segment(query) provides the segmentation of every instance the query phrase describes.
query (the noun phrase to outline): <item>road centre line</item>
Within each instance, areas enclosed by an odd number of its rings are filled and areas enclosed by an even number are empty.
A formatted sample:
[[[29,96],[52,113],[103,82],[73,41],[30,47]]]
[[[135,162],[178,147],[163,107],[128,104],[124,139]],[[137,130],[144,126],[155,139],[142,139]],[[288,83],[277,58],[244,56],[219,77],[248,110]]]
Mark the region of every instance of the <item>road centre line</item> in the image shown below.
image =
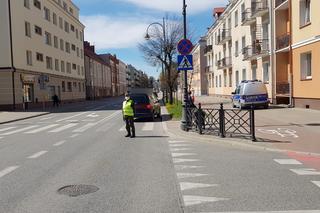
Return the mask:
[[[0,135],[10,135],[21,132],[34,128],[39,126],[38,125],[34,125],[32,126],[26,127],[21,129],[15,130],[1,134]]]
[[[17,169],[18,168],[20,167],[18,166],[10,166],[12,167],[8,167],[1,171],[0,172],[0,178],[1,178]]]
[[[49,151],[42,151],[38,152],[26,158],[31,159],[35,159],[47,153]]]
[[[52,145],[55,146],[60,146],[66,142],[66,140],[65,140],[58,142]]]

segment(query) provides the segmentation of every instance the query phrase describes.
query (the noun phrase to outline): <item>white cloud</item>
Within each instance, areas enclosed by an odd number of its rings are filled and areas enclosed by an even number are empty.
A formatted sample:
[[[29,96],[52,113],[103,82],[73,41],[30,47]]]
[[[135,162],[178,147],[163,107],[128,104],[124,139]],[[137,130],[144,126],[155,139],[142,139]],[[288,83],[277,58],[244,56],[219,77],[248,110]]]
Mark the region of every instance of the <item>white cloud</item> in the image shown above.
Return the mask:
[[[80,18],[82,22],[86,27],[85,32],[85,39],[95,45],[98,50],[104,49],[115,48],[127,48],[136,47],[139,42],[143,41],[145,32],[148,25],[148,20],[146,20],[135,18],[126,18],[112,17],[101,15],[93,16],[83,16]]]
[[[136,5],[140,7],[152,9],[169,12],[181,12],[182,10],[182,4],[183,4],[182,0],[130,0],[119,0],[121,1],[128,2]],[[228,0],[186,0],[187,7],[187,11],[194,14],[197,13],[210,9],[213,9],[213,7],[220,6],[225,6],[228,2]]]

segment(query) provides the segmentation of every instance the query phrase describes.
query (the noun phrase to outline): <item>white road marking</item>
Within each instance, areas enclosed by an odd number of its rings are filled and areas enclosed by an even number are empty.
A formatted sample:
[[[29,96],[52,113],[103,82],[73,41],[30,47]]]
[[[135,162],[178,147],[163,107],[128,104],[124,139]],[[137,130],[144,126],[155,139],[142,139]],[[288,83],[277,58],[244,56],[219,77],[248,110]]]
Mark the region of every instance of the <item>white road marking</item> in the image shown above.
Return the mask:
[[[294,159],[274,159],[274,161],[280,164],[285,165],[302,165],[302,163]]]
[[[162,122],[162,126],[165,133],[169,132],[168,131],[168,128],[166,122]]]
[[[176,165],[174,166],[176,170],[179,170],[192,169],[204,168],[204,166],[196,166],[182,165]]]
[[[188,151],[193,149],[190,148],[171,148],[170,150],[171,152],[184,151]]]
[[[96,125],[98,124],[96,123],[89,123],[77,129],[73,130],[73,132],[77,132],[80,133],[85,131],[91,128]]]
[[[17,127],[9,127],[1,129],[0,128],[0,132],[2,132],[16,128]]]
[[[207,176],[209,174],[194,173],[177,173],[177,177],[180,179],[187,178],[199,177],[203,176]]]
[[[142,129],[142,131],[152,131],[154,127],[154,123],[145,123]]]
[[[51,116],[49,117],[42,118],[39,120],[43,121],[44,120],[48,120],[53,118],[57,116]]]
[[[299,175],[320,175],[320,172],[319,172],[314,169],[300,168],[302,169],[290,169],[291,171]]]
[[[12,167],[8,167],[1,171],[0,172],[0,178],[1,178],[17,169],[18,168],[20,167],[18,166],[10,166]]]
[[[180,182],[180,187],[181,191],[192,189],[200,188],[204,188],[218,186],[217,184],[204,184],[200,183],[184,182]]]
[[[83,119],[85,120],[81,120],[84,122],[95,122],[95,119]]]
[[[74,134],[70,136],[70,138],[74,138],[80,135],[81,134]]]
[[[171,144],[168,146],[173,147],[181,147],[190,146],[194,146],[190,144]]]
[[[119,133],[120,132],[126,131],[126,127],[125,129],[126,126],[125,125],[123,126],[119,129]]]
[[[63,145],[66,141],[64,140],[59,142],[58,142],[52,145],[55,146],[59,146]]]
[[[197,159],[187,159],[173,158],[173,162],[174,164],[178,163],[191,162],[197,162],[201,160]]]
[[[42,151],[38,152],[26,158],[31,159],[35,159],[47,153],[49,151]]]
[[[61,119],[55,121],[57,122],[61,122],[62,121],[69,120],[71,118],[77,117],[87,113],[90,113],[88,112],[84,112],[71,116]]]
[[[86,116],[88,117],[95,118],[100,116],[95,113],[92,113]]]
[[[24,128],[12,131],[1,134],[0,135],[4,135],[2,136],[6,135],[10,135],[21,132],[34,128],[39,126],[37,125],[32,125],[34,126],[29,126]]]
[[[192,153],[172,153],[172,157],[176,157],[189,156],[193,156],[198,154]]]
[[[79,124],[74,123],[71,123],[66,125],[65,125],[50,131],[48,132],[53,133],[55,133],[60,132],[73,127]]]
[[[313,183],[320,188],[320,181],[310,181]]]
[[[196,205],[199,204],[211,202],[224,201],[229,200],[228,198],[224,198],[210,197],[198,196],[184,195],[183,197],[185,205],[186,206]]]
[[[26,132],[24,133],[28,134],[32,134],[40,132],[54,127],[58,125],[59,124],[53,124],[43,127],[33,130]]]
[[[171,140],[167,142],[171,143],[185,143],[187,141],[179,140]]]
[[[320,210],[291,210],[289,211],[253,211],[247,212],[249,211],[243,212],[245,211],[241,212],[237,211],[238,212],[233,211],[228,213],[320,213]],[[227,213],[225,212],[197,212],[200,213]]]

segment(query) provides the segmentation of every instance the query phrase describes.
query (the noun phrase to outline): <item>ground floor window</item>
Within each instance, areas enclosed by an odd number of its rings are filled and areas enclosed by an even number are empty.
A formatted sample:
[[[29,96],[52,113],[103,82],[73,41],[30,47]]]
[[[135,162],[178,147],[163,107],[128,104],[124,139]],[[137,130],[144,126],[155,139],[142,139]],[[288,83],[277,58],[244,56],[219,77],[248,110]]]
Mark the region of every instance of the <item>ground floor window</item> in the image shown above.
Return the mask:
[[[257,72],[257,67],[256,66],[252,66],[252,80],[257,80],[257,75],[256,70]]]
[[[309,53],[305,53],[301,54],[300,59],[300,65],[301,79],[303,80],[308,79],[312,79],[312,56],[311,52],[307,52]]]
[[[264,82],[267,82],[265,83],[269,82],[269,63],[263,63],[263,78]]]
[[[23,102],[34,102],[34,85],[32,84],[23,84]]]

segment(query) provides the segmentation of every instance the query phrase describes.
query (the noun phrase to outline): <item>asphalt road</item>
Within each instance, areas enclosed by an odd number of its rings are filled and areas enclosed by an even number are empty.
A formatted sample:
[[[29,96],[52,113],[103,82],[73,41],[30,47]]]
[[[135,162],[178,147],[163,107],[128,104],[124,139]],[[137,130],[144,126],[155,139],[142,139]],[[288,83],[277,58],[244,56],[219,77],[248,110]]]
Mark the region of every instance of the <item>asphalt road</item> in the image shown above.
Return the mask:
[[[210,142],[203,141],[199,138],[191,138],[187,134],[178,136],[171,125],[164,122],[136,122],[136,139],[125,138],[124,124],[121,115],[121,99],[116,98],[103,102],[97,102],[89,106],[76,108],[69,112],[57,113],[0,126],[0,212],[7,213],[44,213],[57,213],[130,212],[145,213],[162,212],[166,213],[185,212],[218,212],[277,211],[293,212],[297,210],[308,213],[320,212],[320,172],[286,155],[245,146],[230,146],[214,139]],[[79,185],[79,187],[62,189],[66,194],[57,193],[59,189],[72,185]],[[90,185],[86,189],[83,185]]]

